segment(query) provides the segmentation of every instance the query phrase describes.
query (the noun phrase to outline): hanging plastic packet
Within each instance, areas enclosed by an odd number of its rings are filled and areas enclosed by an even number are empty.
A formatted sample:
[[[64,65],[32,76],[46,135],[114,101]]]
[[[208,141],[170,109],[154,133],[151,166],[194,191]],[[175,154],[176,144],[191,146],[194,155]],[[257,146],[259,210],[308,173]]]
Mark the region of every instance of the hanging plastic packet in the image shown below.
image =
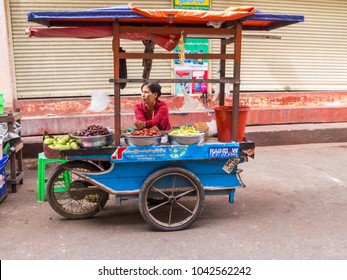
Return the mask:
[[[97,91],[91,94],[91,101],[90,106],[88,109],[89,111],[96,112],[101,112],[108,108],[110,104],[110,99],[106,92],[101,91]]]
[[[206,124],[208,127],[208,136],[212,137],[213,135],[217,133],[217,131],[216,120],[212,120],[211,122],[207,122]]]
[[[204,109],[204,108],[197,100],[193,99],[191,95],[186,92],[185,88],[182,88],[182,92],[184,95],[184,104],[182,108],[183,110],[190,111],[199,111]]]

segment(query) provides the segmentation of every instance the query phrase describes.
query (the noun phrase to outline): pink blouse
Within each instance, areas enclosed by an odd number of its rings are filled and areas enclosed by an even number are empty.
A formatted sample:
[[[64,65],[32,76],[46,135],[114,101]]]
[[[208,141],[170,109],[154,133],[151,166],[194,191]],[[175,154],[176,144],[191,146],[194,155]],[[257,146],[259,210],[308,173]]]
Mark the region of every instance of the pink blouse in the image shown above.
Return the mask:
[[[141,121],[145,121],[146,123],[146,128],[150,128],[154,126],[156,126],[161,130],[170,130],[171,126],[169,120],[169,112],[168,107],[165,102],[158,100],[156,100],[156,104],[155,104],[153,117],[149,115],[148,109],[147,108],[144,102],[142,102],[136,105],[134,109],[136,120]]]

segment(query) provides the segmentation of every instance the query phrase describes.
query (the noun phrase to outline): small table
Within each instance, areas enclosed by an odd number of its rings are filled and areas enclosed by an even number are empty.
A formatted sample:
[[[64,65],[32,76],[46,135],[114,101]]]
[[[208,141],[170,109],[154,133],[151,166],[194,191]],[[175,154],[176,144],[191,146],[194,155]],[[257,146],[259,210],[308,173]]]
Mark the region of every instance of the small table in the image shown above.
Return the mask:
[[[22,150],[23,146],[23,142],[20,137],[11,145],[11,147],[7,153],[9,160],[10,170],[10,174],[7,174],[7,184],[8,192],[16,193],[17,189],[17,184],[23,184],[23,176],[24,178],[23,169],[23,155]],[[0,115],[0,122],[5,122],[8,126],[8,131],[14,133],[14,122],[20,122],[22,116],[20,110],[15,112],[6,112],[2,115]]]

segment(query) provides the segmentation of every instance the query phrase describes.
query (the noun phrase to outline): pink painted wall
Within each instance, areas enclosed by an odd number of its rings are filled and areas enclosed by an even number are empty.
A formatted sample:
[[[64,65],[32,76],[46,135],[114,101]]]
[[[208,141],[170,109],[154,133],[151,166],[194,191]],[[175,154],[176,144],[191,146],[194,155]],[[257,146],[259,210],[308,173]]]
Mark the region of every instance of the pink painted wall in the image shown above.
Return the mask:
[[[240,99],[240,105],[250,105],[251,109],[248,116],[247,125],[281,124],[300,123],[347,122],[347,92],[297,92],[293,93],[242,93]],[[111,127],[114,127],[113,106],[113,100],[111,100],[111,107],[100,113],[89,112],[90,98],[66,98],[64,99],[43,99],[21,100],[15,101],[15,107],[20,109],[23,115],[22,124],[22,135],[27,136],[42,135],[45,130],[52,134],[69,133],[86,127],[92,124],[98,124]],[[170,109],[170,119],[173,126],[177,126],[185,124],[192,124],[199,121],[209,122],[215,118],[213,107],[218,104],[208,103],[209,108],[205,110],[192,112],[181,110],[184,101],[182,96],[163,96],[160,98],[167,103]],[[122,113],[121,114],[121,125],[123,130],[133,126],[134,119],[133,108],[135,104],[139,101],[139,97],[122,97],[121,102]],[[233,100],[227,99],[224,105],[231,105]],[[196,100],[201,103],[199,96],[195,96]],[[208,96],[211,101],[213,96]]]
[[[294,92],[292,93],[241,93],[240,100],[240,104],[249,106],[253,108],[291,108],[308,107],[306,108],[319,107],[347,107],[347,92]],[[67,115],[72,114],[94,114],[88,110],[90,103],[90,98],[51,98],[49,99],[38,99],[16,100],[15,107],[20,108],[23,115],[27,117],[32,116]],[[181,110],[183,106],[184,102],[183,96],[162,96],[161,99],[167,103],[171,111]],[[134,105],[140,100],[140,97],[121,97],[121,103],[122,113],[132,113]],[[110,108],[106,109],[103,113],[113,113],[113,100],[111,97],[110,104]],[[215,106],[218,106],[218,102],[209,101],[207,107],[211,109]],[[224,105],[232,105],[232,99],[227,99]],[[202,103],[199,95],[193,97],[198,102]],[[214,97],[210,95],[208,97],[211,101]]]

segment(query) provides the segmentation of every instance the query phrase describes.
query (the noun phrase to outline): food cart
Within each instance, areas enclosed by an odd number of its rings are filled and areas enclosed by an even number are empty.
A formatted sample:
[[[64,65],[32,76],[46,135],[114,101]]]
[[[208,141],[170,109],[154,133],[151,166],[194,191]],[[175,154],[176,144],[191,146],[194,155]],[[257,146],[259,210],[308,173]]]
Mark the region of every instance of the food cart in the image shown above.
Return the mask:
[[[303,21],[304,17],[293,15],[276,15],[259,12],[253,7],[230,8],[221,12],[176,9],[158,10],[139,9],[130,4],[125,6],[78,11],[62,11],[28,12],[28,21],[39,23],[50,28],[29,28],[29,35],[41,37],[64,37],[93,38],[113,36],[112,44],[114,65],[114,75],[109,81],[114,84],[114,140],[112,144],[104,147],[81,148],[77,150],[61,150],[57,156],[69,160],[56,168],[46,184],[46,197],[53,209],[59,214],[69,219],[89,218],[101,210],[108,200],[110,194],[114,195],[116,204],[120,204],[123,200],[138,198],[139,209],[145,221],[156,229],[166,231],[182,230],[192,225],[203,211],[206,195],[226,195],[230,203],[234,202],[235,190],[243,186],[238,165],[254,155],[255,143],[249,139],[239,138],[239,104],[241,53],[241,41],[244,30],[269,30]],[[141,78],[121,78],[120,61],[139,58],[149,61],[156,59],[215,59],[220,61],[220,79],[195,79],[185,81],[191,83],[220,83],[219,105],[224,106],[224,84],[233,84],[231,141],[221,142],[213,138],[193,144],[165,143],[145,146],[127,145],[122,136],[120,120],[121,109],[120,105],[121,89],[125,83],[157,82],[162,83],[179,83],[183,80],[171,78],[165,79]],[[220,40],[220,52],[204,54],[184,54],[183,43],[186,37],[205,38],[213,40]],[[167,53],[144,52],[140,53],[121,52],[120,39],[149,40],[167,50]],[[233,60],[233,77],[226,77],[226,60]],[[180,53],[170,52],[178,44],[182,44]],[[233,44],[233,53],[227,53],[227,44]]]

